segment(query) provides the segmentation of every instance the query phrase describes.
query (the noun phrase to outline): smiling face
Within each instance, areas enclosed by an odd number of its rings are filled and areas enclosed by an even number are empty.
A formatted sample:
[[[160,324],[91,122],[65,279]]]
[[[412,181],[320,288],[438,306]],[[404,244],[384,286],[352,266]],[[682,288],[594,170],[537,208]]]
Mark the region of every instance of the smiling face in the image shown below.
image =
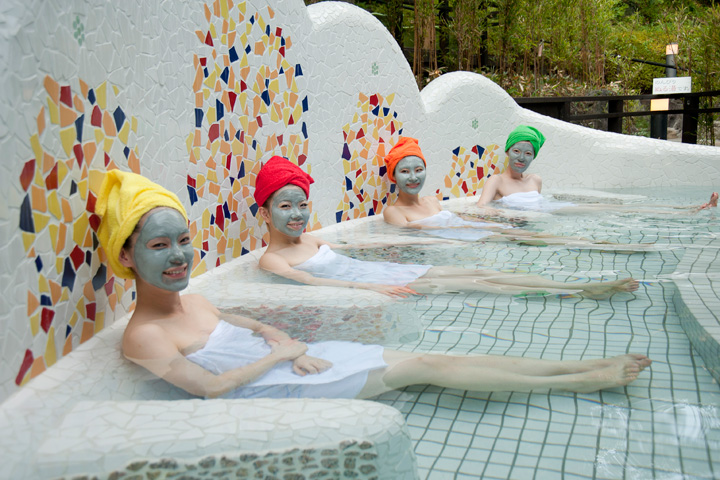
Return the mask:
[[[135,274],[146,282],[159,288],[172,291],[182,291],[188,284],[190,271],[192,266],[194,253],[186,220],[178,211],[168,208],[163,208],[149,212],[132,247],[131,253]]]
[[[513,144],[507,152],[506,152],[509,158],[509,167],[519,173],[523,173],[529,167],[535,156],[534,148],[530,142],[526,141],[523,141]]]
[[[420,192],[424,183],[426,175],[426,166],[422,159],[416,156],[409,156],[404,158],[396,165],[394,173],[396,183],[399,189],[406,193],[416,195]]]
[[[270,209],[272,225],[283,234],[294,237],[299,237],[307,225],[310,217],[310,210],[308,201],[304,191],[300,187],[292,185],[288,185],[276,191],[271,199]]]

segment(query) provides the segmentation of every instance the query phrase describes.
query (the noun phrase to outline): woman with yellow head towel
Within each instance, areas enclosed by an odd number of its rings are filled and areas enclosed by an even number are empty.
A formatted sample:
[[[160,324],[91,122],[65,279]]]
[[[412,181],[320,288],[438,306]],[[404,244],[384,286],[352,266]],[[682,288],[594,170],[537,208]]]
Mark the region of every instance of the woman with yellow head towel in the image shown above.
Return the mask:
[[[193,251],[184,208],[177,197],[160,186],[138,175],[114,171],[107,173],[99,194],[97,212],[103,216],[98,235],[116,275],[136,280],[137,304],[124,333],[122,348],[125,357],[191,394],[208,397],[250,398],[257,397],[287,398],[293,397],[365,398],[412,384],[433,384],[446,387],[480,391],[523,391],[552,389],[586,392],[630,384],[651,361],[643,355],[632,354],[606,359],[575,361],[552,361],[499,356],[451,356],[393,351],[380,346],[346,342],[302,343],[274,328],[245,317],[223,314],[200,295],[179,295],[187,284],[192,265]]]

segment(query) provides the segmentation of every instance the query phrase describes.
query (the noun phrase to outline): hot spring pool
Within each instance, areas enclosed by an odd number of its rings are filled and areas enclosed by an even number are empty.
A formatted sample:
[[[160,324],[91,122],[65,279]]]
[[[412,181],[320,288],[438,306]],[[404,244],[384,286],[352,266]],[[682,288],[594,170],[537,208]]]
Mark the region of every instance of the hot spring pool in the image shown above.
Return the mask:
[[[642,282],[637,292],[617,294],[606,301],[572,296],[516,296],[476,293],[448,294],[411,298],[401,305],[410,309],[423,321],[416,340],[384,341],[388,347],[404,350],[456,354],[491,354],[562,359],[596,358],[632,352],[645,353],[654,361],[631,386],[589,394],[561,394],[475,393],[422,385],[380,395],[376,400],[399,409],[405,416],[415,444],[421,479],[476,478],[710,479],[720,477],[720,389],[691,345],[675,309],[676,279],[684,275],[678,268],[686,252],[707,252],[715,258],[720,250],[720,220],[717,210],[691,215],[684,211],[677,215],[625,212],[606,212],[578,215],[532,215],[526,227],[560,235],[576,235],[620,243],[653,243],[649,251],[630,254],[613,250],[588,250],[555,246],[534,247],[500,243],[448,244],[350,249],[343,253],[362,259],[450,265],[540,274],[568,283],[633,276]],[[375,218],[313,232],[328,241],[352,243],[390,240],[407,235]],[[706,202],[711,189],[692,189],[615,191],[609,199],[642,204],[691,205]],[[256,272],[241,279],[231,266],[214,276],[208,291],[222,284],[223,298],[241,282],[267,281],[273,277]],[[319,287],[294,287],[292,295],[301,297]],[[710,262],[704,276],[712,280],[719,270]],[[453,201],[447,207],[462,211],[468,203]],[[389,301],[372,295],[385,306]],[[578,200],[568,193],[562,199]],[[338,300],[326,299],[330,306]]]
[[[549,275],[554,279],[571,282],[632,276],[643,282],[638,292],[617,294],[608,300],[597,301],[578,297],[503,296],[479,293],[420,297],[414,302],[425,324],[419,341],[394,347],[408,350],[455,354],[484,353],[563,359],[591,358],[633,352],[646,353],[655,362],[629,387],[590,394],[534,394],[502,393],[480,394],[435,387],[412,387],[380,396],[376,399],[404,412],[414,440],[422,478],[561,478],[636,479],[717,478],[720,474],[720,389],[690,345],[672,301],[677,288],[671,279],[687,247],[719,250],[720,219],[715,211],[693,215],[638,214],[630,212],[574,215],[535,215],[526,227],[563,235],[577,235],[621,243],[655,243],[656,251],[630,254],[607,251],[570,249],[556,246],[534,247],[495,243],[477,243],[458,250],[457,246],[393,247],[349,252],[358,258],[455,265]],[[706,202],[710,192],[702,189],[676,189],[672,192],[645,190],[613,192],[645,196],[631,203],[689,205]],[[383,224],[367,222],[351,230],[340,229],[324,239],[343,241],[394,231]]]

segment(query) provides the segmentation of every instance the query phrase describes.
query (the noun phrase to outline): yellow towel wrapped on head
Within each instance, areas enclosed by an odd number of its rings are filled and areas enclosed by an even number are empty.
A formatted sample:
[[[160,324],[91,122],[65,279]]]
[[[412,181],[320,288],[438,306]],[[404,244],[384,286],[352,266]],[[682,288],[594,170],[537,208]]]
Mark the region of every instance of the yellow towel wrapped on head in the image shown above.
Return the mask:
[[[114,273],[119,277],[131,279],[136,277],[132,270],[120,264],[119,257],[122,247],[144,214],[156,207],[169,207],[177,210],[187,219],[187,215],[184,207],[177,196],[163,187],[140,175],[118,170],[113,170],[106,173],[98,195],[95,211],[102,218],[98,231],[98,238],[108,257],[108,261]]]

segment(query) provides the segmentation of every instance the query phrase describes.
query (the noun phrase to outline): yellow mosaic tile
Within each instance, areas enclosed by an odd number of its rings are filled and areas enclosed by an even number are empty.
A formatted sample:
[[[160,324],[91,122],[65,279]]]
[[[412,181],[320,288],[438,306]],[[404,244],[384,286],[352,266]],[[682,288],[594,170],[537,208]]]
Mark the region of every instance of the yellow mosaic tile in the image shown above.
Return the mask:
[[[67,128],[60,131],[60,135],[61,141],[65,154],[69,157],[72,153],[72,148],[75,142],[76,136],[76,131],[74,125],[73,127]]]
[[[103,312],[97,312],[95,317],[94,328],[94,333],[96,333],[103,329],[104,327],[105,321],[104,323],[105,313]]]
[[[106,137],[103,142],[103,151],[107,153],[111,153],[113,142],[114,144],[114,139],[107,137]]]
[[[103,82],[100,86],[95,89],[96,101],[98,105],[102,110],[106,110],[107,106],[107,96],[106,92],[107,82]]]
[[[51,218],[47,215],[35,212],[34,211],[33,216],[34,224],[36,233],[42,232],[42,231],[49,222]]]
[[[82,214],[73,225],[73,241],[75,244],[82,245],[85,243],[85,237],[89,227],[88,217]]]
[[[30,316],[29,318],[29,322],[32,335],[34,337],[39,334],[40,328],[40,311],[35,314]]]
[[[56,103],[54,103],[50,97],[47,97],[48,113],[50,118],[50,122],[53,124],[60,125],[60,114],[59,109]]]
[[[49,367],[55,364],[57,360],[57,354],[55,342],[55,329],[52,325],[48,330],[47,337],[47,341],[44,355],[45,363]]]
[[[123,144],[127,144],[129,135],[130,127],[129,123],[125,122],[122,127],[119,133],[118,134],[118,138]]]
[[[95,143],[100,145],[103,141],[105,137],[104,133],[103,133],[102,129],[98,128],[95,128],[94,131]]]

